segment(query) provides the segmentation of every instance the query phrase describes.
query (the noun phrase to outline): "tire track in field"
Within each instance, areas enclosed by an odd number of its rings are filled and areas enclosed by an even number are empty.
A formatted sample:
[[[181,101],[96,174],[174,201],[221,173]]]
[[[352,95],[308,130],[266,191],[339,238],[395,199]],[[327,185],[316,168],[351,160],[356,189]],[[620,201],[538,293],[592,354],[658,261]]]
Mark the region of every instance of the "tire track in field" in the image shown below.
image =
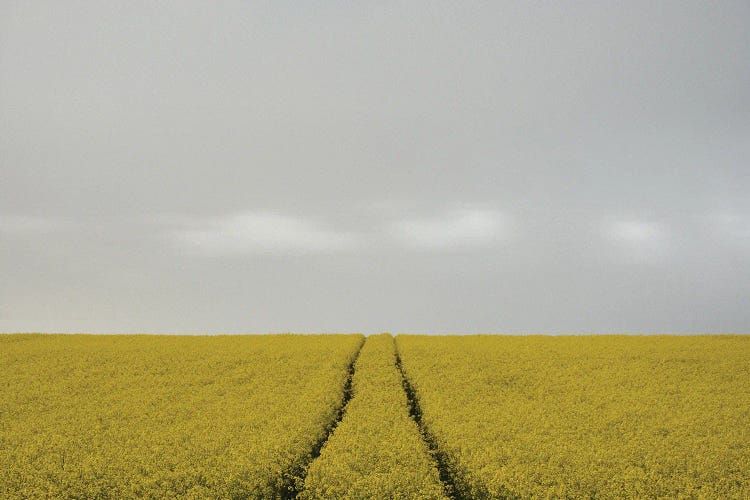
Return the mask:
[[[424,440],[427,444],[436,461],[440,479],[444,486],[446,493],[450,498],[458,500],[464,500],[465,497],[461,495],[460,490],[456,487],[457,483],[457,479],[451,470],[447,455],[439,447],[435,438],[429,431],[424,424],[420,403],[413,386],[406,375],[402,365],[400,354],[398,350],[398,346],[394,338],[396,366],[402,378],[402,384],[406,394],[411,418],[415,421]]]
[[[307,461],[301,469],[293,472],[285,477],[280,492],[280,498],[288,500],[297,498],[303,487],[307,470],[312,461],[319,457],[323,447],[335,429],[343,418],[347,406],[352,397],[352,383],[354,372],[354,367],[367,338],[363,338],[356,352],[352,358],[347,368],[347,377],[344,385],[342,400],[335,417],[328,425],[322,438],[316,442],[311,450]]]

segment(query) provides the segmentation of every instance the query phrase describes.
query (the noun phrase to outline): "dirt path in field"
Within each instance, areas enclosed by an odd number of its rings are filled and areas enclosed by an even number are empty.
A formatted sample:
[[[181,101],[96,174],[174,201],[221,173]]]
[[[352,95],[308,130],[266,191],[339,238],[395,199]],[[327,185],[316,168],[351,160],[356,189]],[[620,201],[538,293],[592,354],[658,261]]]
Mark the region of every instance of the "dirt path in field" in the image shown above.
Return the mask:
[[[440,479],[444,484],[446,492],[451,499],[463,500],[464,498],[456,487],[456,480],[449,466],[446,454],[439,448],[436,440],[423,423],[421,406],[414,389],[405,373],[403,368],[399,351],[394,338],[396,362],[396,366],[402,378],[402,384],[407,397],[409,408],[409,414],[416,423],[423,438],[429,448],[437,463]]]
[[[406,395],[410,417],[415,421],[422,437],[427,444],[432,454],[435,458],[440,479],[444,486],[447,494],[451,499],[464,500],[456,487],[456,480],[451,471],[445,454],[437,445],[436,441],[423,424],[421,407],[419,401],[411,384],[404,371],[397,345],[394,338],[395,363],[402,380],[402,385]],[[320,456],[322,448],[343,418],[347,406],[352,397],[352,382],[355,370],[354,366],[367,339],[364,339],[348,367],[348,373],[344,388],[342,401],[336,416],[327,429],[325,435],[312,449],[306,467],[314,460]],[[282,499],[295,499],[303,489],[306,474],[306,470],[300,473],[293,482],[289,483],[282,493]]]

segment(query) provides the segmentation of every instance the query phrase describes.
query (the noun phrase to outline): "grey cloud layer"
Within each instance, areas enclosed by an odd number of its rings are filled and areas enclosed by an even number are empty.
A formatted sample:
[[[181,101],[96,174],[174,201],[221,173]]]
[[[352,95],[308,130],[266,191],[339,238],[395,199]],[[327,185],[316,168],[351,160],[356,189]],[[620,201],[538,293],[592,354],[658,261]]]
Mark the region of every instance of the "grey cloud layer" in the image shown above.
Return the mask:
[[[313,318],[319,331],[356,329],[356,317],[372,317],[373,331],[393,329],[391,322],[397,320],[417,332],[426,314],[444,326],[430,331],[488,331],[486,325],[502,315],[506,332],[596,331],[614,323],[640,325],[622,314],[648,315],[645,331],[669,331],[676,320],[687,331],[704,331],[712,324],[732,324],[707,312],[741,306],[743,293],[713,297],[724,283],[747,287],[737,277],[750,253],[747,238],[748,219],[735,214],[684,218],[679,223],[611,213],[603,216],[510,214],[488,209],[448,206],[429,215],[389,214],[352,232],[330,219],[251,211],[210,217],[163,216],[148,218],[91,217],[72,223],[66,220],[36,218],[27,225],[19,224],[19,217],[3,217],[0,232],[6,266],[4,276],[15,286],[4,288],[3,323],[10,326],[32,323],[45,329],[68,331],[98,330],[101,316],[116,324],[110,331],[143,331],[143,321],[162,326],[150,329],[175,332],[293,330],[308,331],[304,325]],[[679,294],[683,286],[700,300],[688,314],[663,296]],[[473,295],[479,287],[496,307],[486,311]],[[287,317],[290,299],[301,319]],[[272,324],[279,321],[291,326],[274,330]],[[269,327],[247,327],[265,321]],[[580,324],[603,325],[588,330]]]
[[[509,235],[504,227],[507,216],[494,209],[486,208],[452,207],[433,214],[428,217],[415,215],[398,216],[394,214],[379,221],[371,221],[371,226],[361,225],[357,231],[338,229],[307,217],[260,211],[247,211],[197,220],[183,219],[181,224],[182,228],[170,231],[169,236],[182,248],[216,256],[236,254],[281,254],[292,253],[301,254],[334,253],[350,251],[362,252],[369,248],[377,250],[380,244],[429,251],[492,245]]]
[[[293,2],[57,3],[0,2],[0,295],[0,330],[131,331],[279,331],[562,332],[747,331],[750,264],[750,16],[748,2],[638,1],[623,3],[396,2],[369,6],[340,2],[301,5]]]
[[[534,229],[540,224],[559,229],[575,223],[580,224],[577,236],[582,237],[578,250],[585,251],[587,242],[597,238],[600,244],[616,246],[621,254],[629,254],[633,257],[682,252],[679,246],[698,247],[708,242],[743,252],[750,242],[750,217],[736,213],[709,213],[698,216],[680,218],[680,224],[673,227],[663,220],[629,216],[614,212],[558,216],[553,219],[527,214],[523,217],[486,206],[466,204],[443,207],[427,215],[408,212],[400,214],[392,210],[366,222],[364,214],[348,214],[362,221],[355,232],[336,225],[336,221],[278,212],[251,210],[221,215],[197,217],[157,214],[152,217],[97,217],[80,219],[0,214],[0,236],[10,243],[22,240],[53,240],[65,235],[96,234],[102,230],[117,233],[132,231],[164,241],[178,252],[186,250],[210,256],[269,254],[361,253],[389,248],[404,251],[444,251],[463,252],[500,245],[504,246],[533,244],[545,241],[546,237]]]

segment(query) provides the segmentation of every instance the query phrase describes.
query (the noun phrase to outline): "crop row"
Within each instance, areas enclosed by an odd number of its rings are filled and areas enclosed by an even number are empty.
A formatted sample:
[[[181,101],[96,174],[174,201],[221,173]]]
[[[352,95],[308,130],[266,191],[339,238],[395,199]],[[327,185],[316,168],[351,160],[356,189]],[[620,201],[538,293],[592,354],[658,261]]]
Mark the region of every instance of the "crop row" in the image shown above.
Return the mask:
[[[403,388],[401,375],[397,368],[393,338],[389,335],[369,336],[354,367],[353,396],[346,408],[343,418],[323,448],[320,457],[313,461],[308,471],[302,496],[307,499],[370,498],[418,498],[433,499],[446,498],[435,462],[414,421],[410,416],[407,398]]]

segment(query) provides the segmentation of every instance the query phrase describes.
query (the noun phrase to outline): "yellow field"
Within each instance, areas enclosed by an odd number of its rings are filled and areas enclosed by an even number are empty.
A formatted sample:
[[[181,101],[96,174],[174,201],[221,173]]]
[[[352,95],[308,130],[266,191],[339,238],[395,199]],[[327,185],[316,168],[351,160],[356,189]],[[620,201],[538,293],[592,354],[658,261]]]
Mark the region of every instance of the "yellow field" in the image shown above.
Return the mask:
[[[212,337],[134,336],[2,335],[0,339],[0,498],[447,498],[750,498],[750,336],[625,337],[396,336],[323,335],[216,336]]]
[[[750,336],[652,337],[599,336],[579,337],[495,337],[489,336],[443,337],[397,336],[397,344],[404,370],[420,402],[424,425],[445,454],[461,495],[473,498],[510,497],[637,498],[750,498]]]
[[[311,450],[325,437],[340,408],[349,366],[362,341],[362,336],[253,336],[201,337],[0,335],[0,498],[172,498],[273,498],[286,494],[309,461]]]

